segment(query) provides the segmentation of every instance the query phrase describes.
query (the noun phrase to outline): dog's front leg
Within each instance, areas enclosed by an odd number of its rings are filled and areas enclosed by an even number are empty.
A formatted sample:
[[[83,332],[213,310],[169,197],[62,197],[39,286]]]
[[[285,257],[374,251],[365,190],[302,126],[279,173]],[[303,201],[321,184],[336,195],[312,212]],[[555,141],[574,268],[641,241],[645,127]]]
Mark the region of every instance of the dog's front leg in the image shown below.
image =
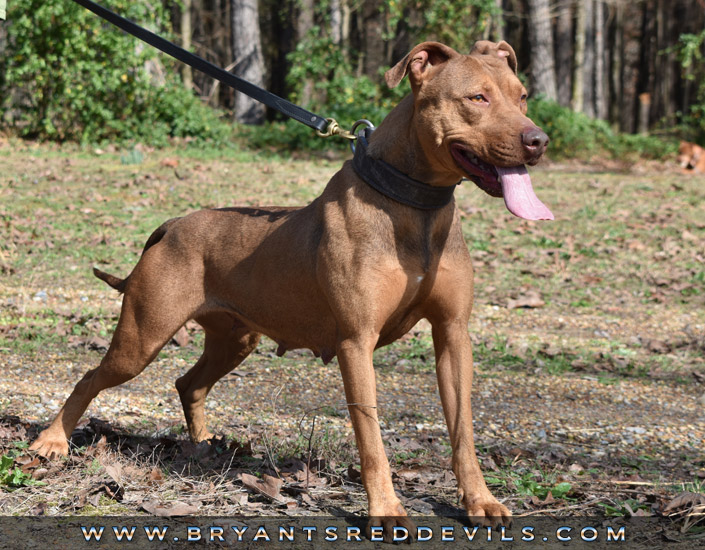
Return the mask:
[[[337,352],[348,406],[354,430],[361,463],[361,476],[368,498],[370,520],[367,528],[374,526],[382,526],[385,541],[390,542],[393,535],[393,526],[404,526],[413,535],[414,525],[406,516],[405,511],[394,491],[388,459],[385,453],[378,418],[375,377],[372,356],[377,339],[376,335],[367,338],[352,338],[344,340],[339,343]]]
[[[467,328],[467,322],[456,320],[452,322],[433,323],[433,337],[436,359],[436,368],[440,394],[452,445],[452,466],[458,482],[458,495],[469,516],[476,522],[489,525],[510,524],[511,514],[508,509],[497,501],[486,486],[475,451],[472,420],[471,399],[471,391],[473,372],[472,347]]]

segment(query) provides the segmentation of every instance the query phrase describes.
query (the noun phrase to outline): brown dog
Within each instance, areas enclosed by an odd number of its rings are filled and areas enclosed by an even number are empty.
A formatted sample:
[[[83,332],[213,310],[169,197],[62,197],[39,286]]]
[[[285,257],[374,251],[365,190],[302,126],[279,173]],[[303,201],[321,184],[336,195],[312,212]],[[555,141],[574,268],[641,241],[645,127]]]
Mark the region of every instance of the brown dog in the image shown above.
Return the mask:
[[[688,172],[692,171],[696,173],[705,173],[705,149],[694,143],[684,141],[680,141],[677,160],[680,166],[684,171]]]
[[[433,41],[418,45],[385,75],[389,86],[396,86],[408,73],[413,92],[394,109],[367,141],[360,137],[354,160],[346,162],[317,199],[304,208],[238,208],[202,211],[168,221],[152,234],[136,267],[124,281],[98,271],[99,276],[124,293],[121,315],[110,346],[99,367],[84,375],[53,422],[30,447],[46,457],[68,453],[67,440],[87,405],[102,390],[125,382],[141,372],[187,319],[194,319],[205,328],[205,350],[196,365],[176,381],[191,439],[200,441],[211,437],[204,420],[204,401],[212,385],[252,353],[263,333],[279,343],[281,349],[308,348],[328,362],[337,355],[361,461],[362,478],[368,497],[371,525],[383,525],[387,534],[394,525],[412,526],[394,490],[378,422],[373,351],[398,339],[424,317],[431,322],[439,388],[453,450],[452,466],[458,481],[458,494],[469,516],[493,523],[508,522],[511,514],[487,489],[475,453],[471,412],[472,352],[468,329],[473,297],[473,269],[451,192],[464,176],[494,196],[503,196],[509,211],[527,219],[553,219],[549,210],[535,197],[524,163],[535,164],[545,151],[549,138],[526,117],[526,91],[516,76],[516,56],[508,43],[478,42],[469,56]]]

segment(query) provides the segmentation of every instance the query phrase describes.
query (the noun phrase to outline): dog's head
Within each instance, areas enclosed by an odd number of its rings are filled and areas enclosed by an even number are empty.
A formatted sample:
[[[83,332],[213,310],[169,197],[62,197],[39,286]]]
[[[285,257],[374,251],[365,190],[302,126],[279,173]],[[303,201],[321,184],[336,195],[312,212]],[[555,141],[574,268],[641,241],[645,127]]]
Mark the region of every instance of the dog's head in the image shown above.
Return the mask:
[[[425,153],[438,164],[438,168],[470,179],[490,195],[504,197],[508,209],[517,216],[529,219],[553,219],[553,215],[534,194],[525,164],[535,165],[547,149],[548,136],[527,117],[527,91],[516,75],[517,61],[514,50],[505,42],[478,41],[469,55],[463,55],[438,42],[425,42],[415,47],[409,54],[385,74],[389,87],[397,86],[405,76],[409,76],[415,104],[414,124]]]
[[[696,144],[684,141],[680,141],[677,160],[681,168],[686,169],[695,169],[703,156],[704,149]]]

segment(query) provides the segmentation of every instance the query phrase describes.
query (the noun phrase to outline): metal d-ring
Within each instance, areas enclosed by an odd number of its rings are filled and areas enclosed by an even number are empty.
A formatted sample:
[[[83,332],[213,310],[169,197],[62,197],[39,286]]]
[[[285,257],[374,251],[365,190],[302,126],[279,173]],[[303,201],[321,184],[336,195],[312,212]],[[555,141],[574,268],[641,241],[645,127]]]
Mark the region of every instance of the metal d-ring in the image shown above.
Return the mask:
[[[355,136],[357,136],[356,131],[357,128],[364,125],[372,131],[375,129],[375,125],[370,121],[366,119],[360,119],[353,124],[350,133]],[[350,145],[353,155],[355,152],[355,141],[351,141]]]

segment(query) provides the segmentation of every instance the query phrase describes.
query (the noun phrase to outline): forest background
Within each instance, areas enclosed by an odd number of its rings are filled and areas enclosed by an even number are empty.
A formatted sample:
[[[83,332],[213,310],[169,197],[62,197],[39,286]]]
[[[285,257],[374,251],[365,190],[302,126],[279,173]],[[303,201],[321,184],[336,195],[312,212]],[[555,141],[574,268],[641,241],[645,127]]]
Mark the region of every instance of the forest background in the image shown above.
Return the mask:
[[[677,137],[702,143],[705,138],[705,0],[367,0],[180,0],[106,0],[106,6],[164,35],[210,61],[276,93],[347,125],[364,116],[377,123],[409,89],[387,90],[382,73],[421,40],[438,40],[467,53],[476,39],[506,40],[517,50],[520,70],[533,98],[530,115],[551,135],[553,156],[584,156],[604,152],[617,157],[629,152],[656,158],[673,153]],[[89,143],[138,142],[159,145],[179,136],[224,143],[243,138],[251,145],[293,148],[321,147],[308,128],[286,123],[248,98],[139,43],[70,1],[9,0],[7,21],[0,22],[0,125],[7,134],[35,139]]]

